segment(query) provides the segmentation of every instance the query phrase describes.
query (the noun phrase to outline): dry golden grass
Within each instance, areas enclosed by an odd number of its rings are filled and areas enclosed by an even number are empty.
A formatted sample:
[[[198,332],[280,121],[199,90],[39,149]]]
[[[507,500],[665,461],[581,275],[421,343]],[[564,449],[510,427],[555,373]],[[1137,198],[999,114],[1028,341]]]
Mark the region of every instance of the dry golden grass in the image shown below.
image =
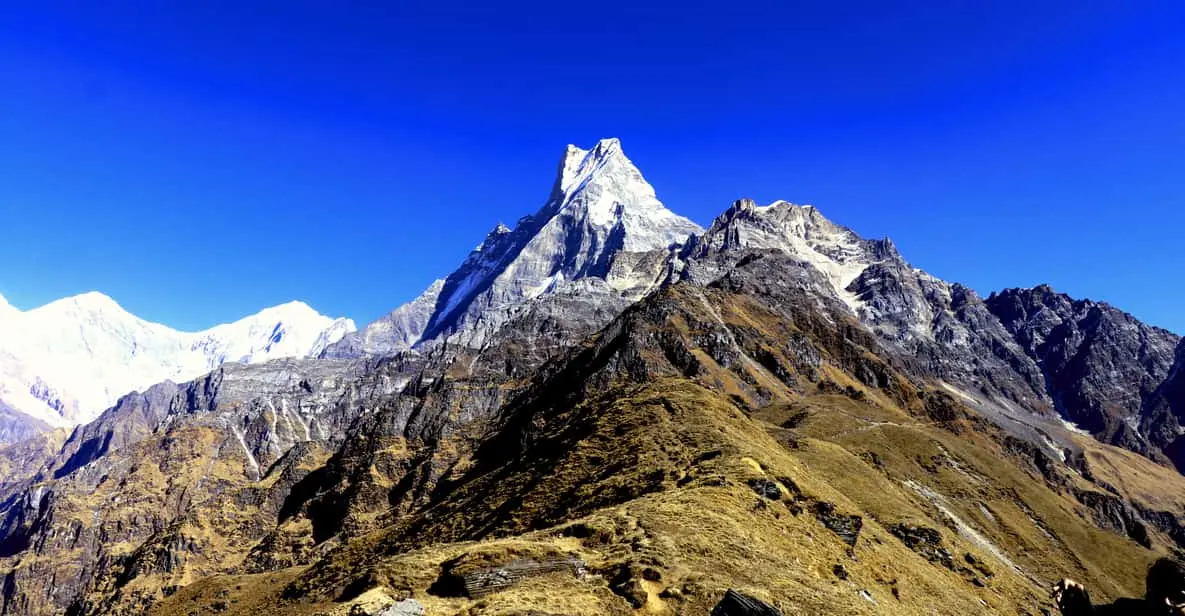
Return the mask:
[[[835,396],[814,396],[764,410],[752,418],[725,397],[680,378],[612,393],[552,419],[560,433],[583,420],[579,437],[539,479],[536,468],[498,474],[485,484],[480,477],[452,496],[457,508],[440,507],[418,522],[358,539],[315,568],[265,576],[217,577],[194,584],[154,608],[155,615],[203,613],[215,601],[223,614],[289,614],[346,614],[353,603],[411,596],[424,604],[430,614],[525,614],[532,610],[558,614],[706,614],[727,588],[737,588],[780,606],[788,614],[894,614],[1041,613],[1048,584],[1066,574],[1087,580],[1100,596],[1138,593],[1145,565],[1155,554],[1116,534],[1092,529],[1077,513],[1075,504],[1005,458],[984,436],[956,435],[900,411]],[[447,560],[479,550],[492,561],[570,553],[586,561],[592,574],[584,580],[558,572],[476,600],[435,596],[428,592]],[[944,545],[960,563],[966,553],[987,566],[992,576],[979,575],[982,586],[913,552],[885,528],[904,521],[941,530]],[[788,504],[794,490],[865,519],[858,543],[851,549],[807,510],[796,514]],[[646,571],[632,591],[642,606],[635,608],[609,583],[624,570]],[[777,481],[784,491],[781,502],[760,498],[746,483],[761,478]],[[583,509],[578,505],[632,490],[638,494],[621,503]],[[491,538],[476,543],[460,540],[474,524],[488,527]],[[807,416],[791,431],[777,425],[803,411]],[[835,576],[837,564],[847,572],[847,580]]]
[[[1154,510],[1177,512],[1185,511],[1185,477],[1170,468],[1156,464],[1144,457],[1124,449],[1102,444],[1090,437],[1075,436],[1076,443],[1084,449],[1088,465],[1091,473],[1137,503]]]
[[[792,614],[1038,614],[1049,608],[1048,587],[1065,575],[1087,582],[1096,598],[1140,595],[1145,566],[1158,555],[1125,537],[1096,528],[1067,487],[1092,487],[1067,469],[1060,483],[1049,480],[999,444],[1000,433],[961,408],[956,417],[935,422],[924,410],[926,395],[868,350],[872,339],[843,323],[795,322],[751,297],[676,285],[656,300],[678,304],[664,322],[632,322],[635,345],[628,350],[646,367],[647,384],[617,382],[572,405],[548,390],[577,390],[579,383],[545,382],[536,407],[519,408],[517,420],[452,471],[429,508],[389,519],[387,526],[346,542],[308,568],[254,576],[217,576],[198,581],[153,607],[153,614],[348,614],[353,606],[413,597],[432,615],[591,614],[706,614],[729,587],[757,596]],[[569,554],[587,562],[589,574],[583,578],[564,572],[546,574],[476,599],[443,595],[436,584],[446,563],[462,556],[489,566],[524,558],[547,559]],[[1181,503],[1155,487],[1184,485],[1164,470],[1107,448],[1087,446],[1088,461],[1098,476],[1146,503],[1179,508]],[[902,522],[935,530],[949,559],[932,562],[890,532]],[[806,332],[813,336],[822,361],[817,374],[799,374],[788,359]],[[822,521],[829,516],[860,515],[863,525],[855,545],[847,544]],[[669,359],[682,350],[695,366],[690,377],[659,377],[686,371]],[[778,486],[780,499],[763,498],[750,485],[759,479]],[[876,375],[883,387],[871,389],[852,377],[856,367]],[[464,449],[445,442],[437,453],[440,464]],[[648,344],[662,334],[686,344],[674,349]],[[721,350],[697,347],[693,339],[725,347],[720,365]],[[588,353],[605,340],[595,340],[581,348]]]

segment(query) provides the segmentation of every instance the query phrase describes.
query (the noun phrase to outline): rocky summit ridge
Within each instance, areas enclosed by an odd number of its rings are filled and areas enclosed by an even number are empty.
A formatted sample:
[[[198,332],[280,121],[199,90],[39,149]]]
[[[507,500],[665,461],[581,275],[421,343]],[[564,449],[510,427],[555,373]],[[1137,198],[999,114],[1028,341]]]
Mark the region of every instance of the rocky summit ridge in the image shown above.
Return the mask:
[[[1185,553],[1185,485],[1180,428],[1185,407],[1185,342],[1104,304],[1070,299],[1047,288],[1002,291],[986,298],[910,265],[890,241],[864,239],[811,206],[738,200],[704,230],[666,209],[614,139],[565,150],[551,194],[537,213],[495,228],[457,270],[374,324],[301,356],[250,364],[228,362],[186,383],[165,382],[127,396],[84,427],[44,432],[0,449],[0,522],[0,614],[546,614],[703,614],[745,609],[772,614],[1044,613],[1049,586],[1063,576],[1084,581],[1097,598],[1138,595],[1145,566],[1160,554]]]

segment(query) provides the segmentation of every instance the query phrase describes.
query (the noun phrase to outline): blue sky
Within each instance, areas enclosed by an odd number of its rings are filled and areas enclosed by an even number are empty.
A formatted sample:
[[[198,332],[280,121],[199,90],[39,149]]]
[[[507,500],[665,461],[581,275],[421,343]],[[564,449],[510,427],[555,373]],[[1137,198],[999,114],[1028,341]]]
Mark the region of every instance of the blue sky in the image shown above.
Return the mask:
[[[0,292],[21,309],[90,289],[103,291],[140,316],[191,330],[299,298],[325,313],[371,321],[453,269],[492,226],[534,211],[546,199],[562,147],[616,135],[669,207],[705,225],[737,197],[814,203],[829,217],[869,237],[891,236],[914,265],[981,291],[1047,282],[1071,294],[1108,301],[1154,324],[1185,333],[1185,214],[1185,4],[1178,2],[991,2],[566,3],[236,2],[178,0],[174,2],[5,2],[0,42]]]

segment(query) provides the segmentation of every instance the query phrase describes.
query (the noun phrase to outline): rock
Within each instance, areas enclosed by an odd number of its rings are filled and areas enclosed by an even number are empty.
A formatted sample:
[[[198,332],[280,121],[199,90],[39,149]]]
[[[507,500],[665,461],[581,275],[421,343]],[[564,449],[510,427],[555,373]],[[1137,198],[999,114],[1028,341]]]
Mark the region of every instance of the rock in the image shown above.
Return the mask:
[[[991,569],[973,554],[965,553],[963,559],[970,567],[964,566],[956,561],[953,555],[943,544],[940,532],[935,529],[904,523],[900,523],[886,527],[889,532],[898,538],[908,547],[929,561],[960,575],[967,581],[976,586],[983,587],[987,585],[980,576],[987,578],[994,577]]]
[[[404,304],[360,330],[346,334],[337,342],[326,347],[319,356],[323,358],[339,358],[343,359],[370,356],[392,355],[399,351],[408,349],[418,341],[431,318],[445,280],[439,279],[434,282],[414,300]]]
[[[409,598],[395,603],[378,612],[375,616],[423,616],[425,613],[425,609],[418,601]]]
[[[954,569],[953,554],[943,546],[941,535],[937,530],[905,523],[888,526],[887,530],[902,541],[907,547],[921,555],[929,561],[937,563],[949,569]]]
[[[1030,289],[1008,289],[991,295],[985,303],[1014,336],[1026,353],[1035,360],[1045,376],[1046,387],[1060,414],[1102,440],[1147,455],[1157,453],[1148,447],[1165,450],[1176,436],[1176,422],[1145,407],[1145,402],[1169,375],[1180,338],[1171,332],[1142,323],[1130,315],[1104,303],[1075,299],[1043,285]],[[1173,424],[1169,430],[1161,429],[1165,422]]]
[[[858,515],[848,515],[835,513],[835,505],[825,502],[817,502],[814,507],[814,512],[817,519],[850,546],[855,546],[863,525],[862,517]]]
[[[623,598],[635,609],[641,609],[646,603],[648,594],[641,582],[642,578],[634,568],[629,566],[622,566],[609,582],[609,588],[615,594]]]
[[[1185,423],[1185,339],[1177,347],[1174,362],[1169,374],[1153,395],[1147,401],[1141,412],[1141,424],[1145,426],[1150,440],[1158,444],[1180,472],[1185,473],[1185,428],[1181,425]]]
[[[517,559],[498,566],[484,567],[466,571],[459,571],[467,556],[463,556],[443,564],[441,576],[429,591],[439,596],[466,596],[470,598],[478,598],[502,590],[528,578],[556,572],[569,572],[580,579],[587,573],[586,562],[575,558],[560,558],[539,560],[531,559]]]
[[[1087,507],[1092,519],[1097,526],[1108,529],[1127,536],[1141,545],[1149,549],[1152,545],[1148,530],[1138,512],[1122,499],[1111,494],[1090,490],[1072,488],[1071,492],[1080,503]]]
[[[988,578],[994,577],[994,573],[988,565],[982,560],[970,553],[964,553],[964,561],[976,571]]]
[[[719,603],[712,609],[711,616],[782,616],[782,612],[776,608],[756,598],[730,589],[726,593]]]
[[[779,500],[781,497],[781,491],[776,483],[767,479],[753,479],[748,482],[750,487],[759,495],[770,500]]]

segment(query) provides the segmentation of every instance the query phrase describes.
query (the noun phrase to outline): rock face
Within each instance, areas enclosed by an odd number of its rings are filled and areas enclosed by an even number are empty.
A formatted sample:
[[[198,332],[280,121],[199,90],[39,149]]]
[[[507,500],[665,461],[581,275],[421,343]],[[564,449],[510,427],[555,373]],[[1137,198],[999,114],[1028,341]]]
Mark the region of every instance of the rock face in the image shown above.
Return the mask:
[[[476,348],[487,342],[520,305],[540,296],[577,288],[584,279],[597,279],[609,284],[584,288],[584,292],[595,289],[618,295],[647,290],[653,284],[658,261],[637,255],[679,243],[702,228],[662,206],[651,187],[623,152],[617,139],[600,140],[590,151],[569,145],[561,161],[559,173],[549,199],[535,214],[521,218],[512,229],[500,223],[451,275],[429,288],[420,298],[326,351],[326,356],[389,355],[436,338]]]
[[[1169,458],[1179,471],[1185,474],[1185,341],[1181,341],[1176,350],[1174,361],[1165,379],[1148,399],[1144,406],[1140,420],[1141,433],[1147,435],[1148,440],[1162,450]]]
[[[2,605],[8,613],[104,612],[109,608],[101,601],[82,601],[88,592],[117,592],[131,613],[137,613],[141,602],[192,577],[214,571],[209,559],[226,540],[249,547],[271,530],[293,486],[334,450],[357,415],[371,410],[366,404],[394,390],[390,373],[376,373],[373,379],[359,379],[355,368],[342,362],[284,360],[256,366],[229,364],[201,379],[180,386],[166,383],[129,395],[95,421],[79,428],[27,480],[7,488],[13,497],[3,501],[0,558],[16,557],[7,579],[21,591],[7,594]],[[58,554],[77,554],[86,565],[67,574],[53,563]],[[154,579],[150,589],[138,588],[134,580]],[[48,528],[70,529],[69,533],[46,532]]]
[[[484,241],[444,283],[436,312],[424,332],[427,338],[442,336],[479,346],[508,308],[582,278],[616,279],[609,276],[614,259],[620,253],[633,253],[664,249],[701,230],[698,225],[669,211],[657,199],[653,189],[623,152],[617,139],[601,140],[589,151],[569,146],[563,158],[556,183],[546,204],[536,214],[520,219],[513,230],[501,225],[495,228]]]
[[[313,355],[355,328],[351,320],[325,317],[299,301],[274,307],[240,320],[199,332],[180,332],[133,316],[108,297],[98,293],[86,293],[23,312],[9,306],[0,311],[0,398],[8,408],[55,427],[70,426],[92,419],[123,395],[166,380],[178,382],[196,378],[227,362],[256,363],[272,359]],[[38,424],[25,422],[24,431]]]
[[[330,345],[320,352],[319,356],[325,358],[352,358],[368,356],[385,356],[410,348],[420,340],[429,322],[436,310],[437,304],[445,279],[437,279],[422,294],[412,301],[403,305],[360,330],[345,335],[335,344]]]
[[[748,200],[740,200],[714,221],[704,235],[693,238],[680,252],[676,265],[679,279],[704,283],[758,251],[779,251],[801,261],[800,265],[821,273],[823,283],[812,289],[819,295],[835,298],[895,350],[898,358],[920,376],[942,379],[984,411],[1007,416],[1045,413],[1052,406],[1043,388],[1041,371],[971,289],[943,281],[909,265],[889,240],[867,240],[823,217],[816,208],[781,201],[761,207]]]
[[[1146,421],[1142,411],[1169,374],[1180,337],[1165,330],[1149,326],[1108,305],[1087,300],[1075,300],[1046,286],[1030,289],[1010,289],[992,295],[987,302],[989,308],[1012,333],[1025,352],[1037,362],[1045,376],[1049,395],[1063,417],[1105,441],[1148,455],[1157,455],[1172,443],[1172,428],[1164,425],[1168,418]]]
[[[485,564],[476,566],[466,562],[467,557],[461,557],[444,564],[441,577],[436,584],[438,588],[434,592],[438,594],[460,593],[467,597],[477,599],[490,594],[501,591],[528,579],[555,573],[566,573],[582,579],[587,572],[587,563],[579,559],[571,557],[561,557],[541,559],[517,559],[494,565]]]
[[[777,250],[803,261],[824,275],[828,288],[855,313],[863,306],[858,297],[846,289],[869,267],[893,259],[901,259],[889,240],[872,241],[861,238],[849,229],[838,225],[823,217],[816,208],[779,201],[762,207],[747,198],[737,201],[715,221],[705,233],[692,239],[680,252],[680,260],[685,264],[680,277],[703,283],[715,278],[749,251]]]
[[[0,443],[16,443],[45,432],[51,429],[48,423],[13,408],[0,400]]]

